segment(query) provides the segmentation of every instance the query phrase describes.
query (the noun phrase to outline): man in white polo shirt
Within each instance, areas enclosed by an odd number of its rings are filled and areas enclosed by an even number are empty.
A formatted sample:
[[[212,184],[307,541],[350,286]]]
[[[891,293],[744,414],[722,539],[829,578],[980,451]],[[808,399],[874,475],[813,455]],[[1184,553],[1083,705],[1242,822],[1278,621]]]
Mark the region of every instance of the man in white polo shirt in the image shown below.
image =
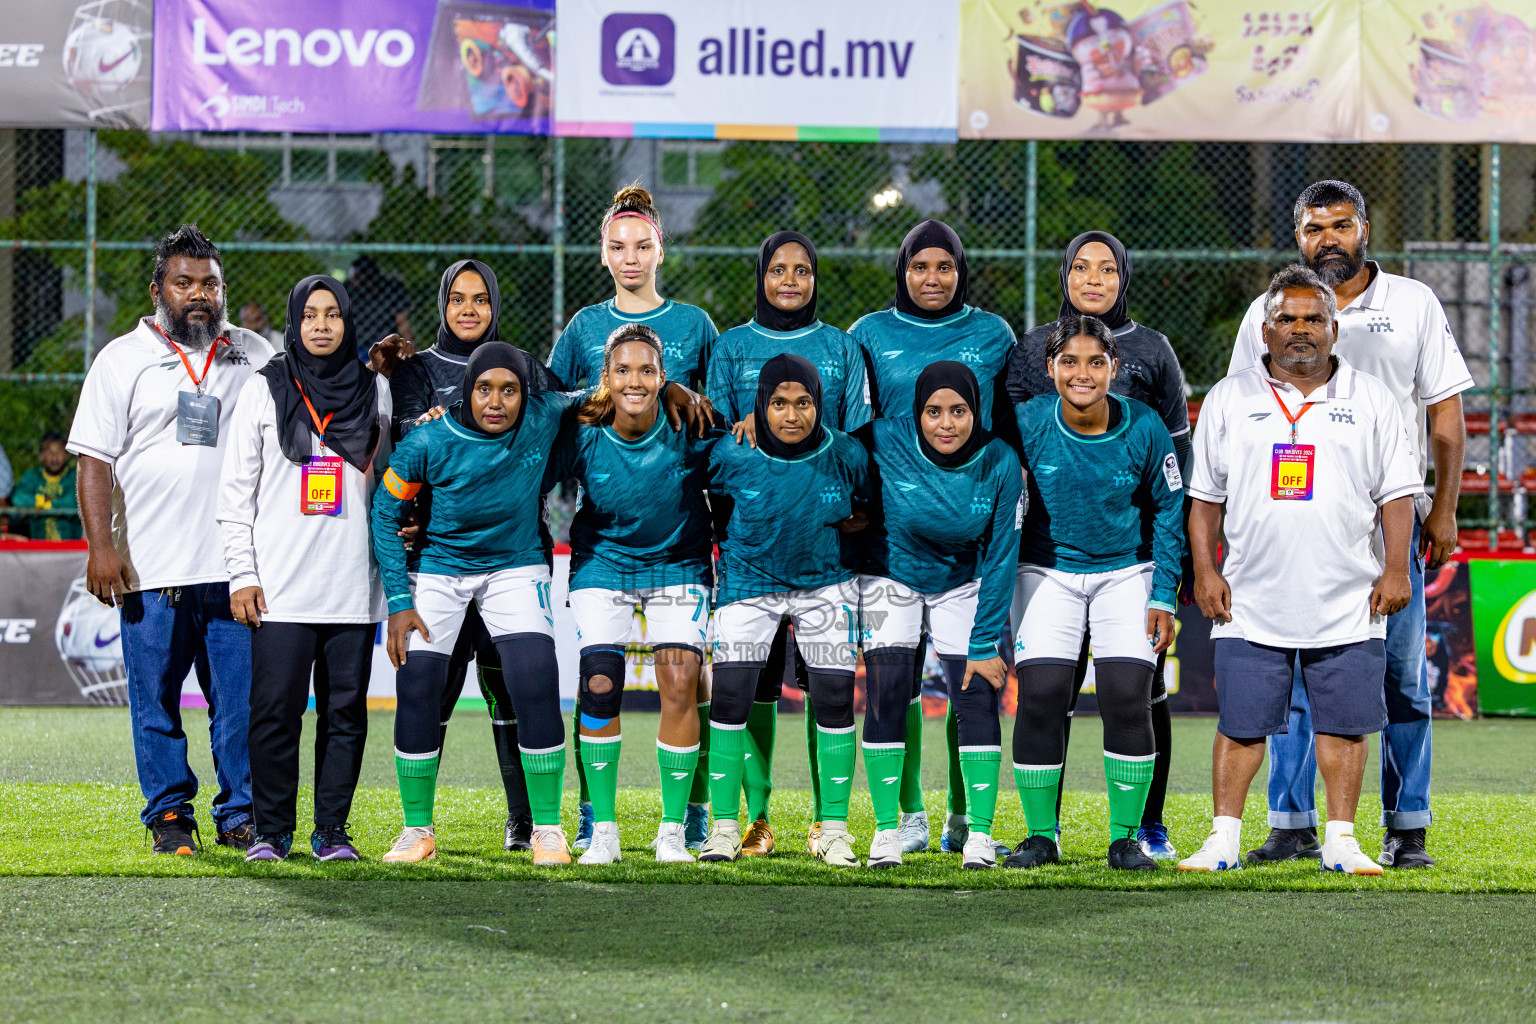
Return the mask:
[[[1181,871],[1239,868],[1239,835],[1246,792],[1265,755],[1264,738],[1286,732],[1293,676],[1299,671],[1315,725],[1317,760],[1326,784],[1328,817],[1321,857],[1324,869],[1379,876],[1382,867],[1362,853],[1352,833],[1367,753],[1365,736],[1384,726],[1385,619],[1407,605],[1412,592],[1409,570],[1414,498],[1423,488],[1403,415],[1388,387],[1332,353],[1337,330],[1333,291],[1313,271],[1297,264],[1276,274],[1264,298],[1264,362],[1219,381],[1203,403],[1193,450],[1189,528],[1195,575],[1194,598],[1211,619],[1219,713],[1213,772],[1215,819],[1203,848],[1179,864]],[[1224,518],[1227,549],[1224,565],[1216,566]]]
[[[1334,291],[1338,312],[1337,351],[1351,366],[1384,382],[1405,416],[1421,482],[1431,455],[1436,469],[1433,499],[1421,494],[1416,506],[1411,571],[1413,594],[1407,609],[1389,620],[1385,643],[1388,722],[1381,735],[1381,789],[1385,835],[1380,863],[1389,867],[1426,867],[1434,864],[1425,847],[1425,830],[1431,823],[1431,693],[1426,665],[1424,571],[1442,566],[1454,549],[1457,535],[1456,514],[1465,444],[1465,428],[1460,393],[1474,385],[1436,295],[1422,282],[1387,273],[1365,256],[1370,229],[1363,196],[1347,182],[1326,180],[1309,185],[1296,200],[1293,215],[1302,260]],[[1313,730],[1305,690],[1295,679],[1289,731],[1270,740],[1269,811],[1270,836],[1247,857],[1254,862],[1317,856]],[[1228,374],[1258,365],[1265,350],[1261,330],[1264,318],[1262,296],[1251,305],[1240,328]]]
[[[163,238],[156,251],[150,295],[155,311],[130,333],[112,341],[95,357],[84,384],[67,448],[78,455],[79,507],[89,550],[86,584],[101,601],[120,606],[136,762],[145,805],[141,817],[154,836],[155,853],[193,854],[197,781],[188,764],[179,706],[182,681],[194,669],[209,706],[211,747],[220,789],[211,806],[219,843],[243,849],[250,845],[251,797],[247,744],[251,664],[250,631],[233,619],[216,511],[225,437],[241,387],[273,354],[264,337],[226,323],[226,293],[219,253],[195,226],[185,225]]]

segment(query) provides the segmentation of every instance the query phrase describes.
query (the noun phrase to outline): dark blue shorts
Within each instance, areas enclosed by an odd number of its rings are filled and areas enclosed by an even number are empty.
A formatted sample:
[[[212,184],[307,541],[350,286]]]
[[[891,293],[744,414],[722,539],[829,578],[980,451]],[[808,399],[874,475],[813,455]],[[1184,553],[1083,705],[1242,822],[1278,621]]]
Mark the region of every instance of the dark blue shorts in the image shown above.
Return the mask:
[[[1254,644],[1239,638],[1221,638],[1214,640],[1214,669],[1219,708],[1219,732],[1234,739],[1250,739],[1286,733],[1292,683],[1298,659],[1316,733],[1351,736],[1380,732],[1386,721],[1384,686],[1386,663],[1384,640],[1374,639],[1327,648],[1289,649]]]

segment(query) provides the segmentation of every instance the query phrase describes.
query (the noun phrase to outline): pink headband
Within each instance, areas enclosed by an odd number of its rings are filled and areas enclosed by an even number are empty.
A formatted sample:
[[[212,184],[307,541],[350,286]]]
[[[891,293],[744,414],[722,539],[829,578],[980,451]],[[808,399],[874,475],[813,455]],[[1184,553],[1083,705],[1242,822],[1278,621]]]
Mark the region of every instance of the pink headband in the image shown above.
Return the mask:
[[[652,227],[658,237],[657,242],[660,246],[661,229],[652,219],[637,211],[623,211],[613,215],[603,226],[602,235],[602,240],[606,242],[606,231],[608,226],[618,219],[626,217],[632,217],[640,219]]]

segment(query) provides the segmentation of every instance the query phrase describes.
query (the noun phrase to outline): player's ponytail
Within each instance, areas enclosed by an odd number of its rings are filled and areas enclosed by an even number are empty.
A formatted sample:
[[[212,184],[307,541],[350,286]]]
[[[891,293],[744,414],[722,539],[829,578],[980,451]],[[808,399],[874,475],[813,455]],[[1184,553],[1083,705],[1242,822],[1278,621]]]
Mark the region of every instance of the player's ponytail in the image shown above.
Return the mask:
[[[651,194],[637,182],[621,187],[614,197],[602,220],[601,227],[601,238],[606,242],[608,227],[617,218],[627,216],[638,217],[650,223],[655,231],[657,245],[661,246],[663,229],[661,219]]]
[[[603,373],[611,368],[613,354],[620,345],[633,341],[647,344],[655,350],[657,367],[664,371],[663,346],[658,334],[650,327],[640,324],[628,324],[618,328],[609,335],[604,348]],[[606,383],[600,383],[587,398],[578,412],[578,422],[591,426],[599,426],[611,422],[614,416],[614,401]]]

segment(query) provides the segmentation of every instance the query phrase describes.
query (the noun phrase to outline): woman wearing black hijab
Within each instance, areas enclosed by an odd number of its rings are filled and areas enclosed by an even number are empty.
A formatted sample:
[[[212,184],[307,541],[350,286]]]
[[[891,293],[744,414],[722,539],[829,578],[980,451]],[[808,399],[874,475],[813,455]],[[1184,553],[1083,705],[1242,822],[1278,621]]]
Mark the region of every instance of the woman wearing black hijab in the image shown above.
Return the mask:
[[[865,760],[877,824],[868,862],[875,867],[899,866],[904,851],[898,826],[899,793],[883,780],[903,775],[913,680],[925,624],[942,666],[957,721],[959,769],[968,792],[962,865],[971,869],[996,866],[992,827],[1001,754],[997,696],[1007,676],[996,642],[1005,630],[1018,556],[1018,512],[1023,479],[1017,454],[982,426],[977,410],[983,400],[975,375],[961,362],[939,361],[920,372],[907,416],[876,419],[869,437],[878,502],[864,540],[861,584],[867,700],[863,739]]]
[[[219,513],[234,617],[252,628],[252,676],[249,733],[256,839],[247,853],[248,861],[280,860],[288,855],[295,827],[301,726],[313,671],[317,717],[314,853],[321,860],[356,860],[359,856],[346,828],[367,732],[366,699],[375,629],[384,612],[383,593],[369,538],[369,503],[374,486],[373,459],[388,435],[391,399],[382,379],[356,359],[354,330],[346,288],[327,276],[312,276],[297,283],[288,300],[285,349],[246,383],[235,412],[221,476]]]
[[[927,220],[910,229],[897,253],[894,305],[861,318],[849,329],[867,361],[873,418],[908,417],[916,397],[916,382],[926,366],[944,360],[964,363],[984,386],[974,410],[979,426],[1011,437],[1015,426],[1004,383],[1007,359],[1016,342],[1013,331],[1001,317],[968,305],[968,266],[962,242],[954,229],[939,220]],[[907,720],[905,765],[900,788],[902,850],[908,854],[928,848],[930,831],[921,784],[922,740],[921,651]],[[966,841],[966,790],[956,748],[955,708],[951,705],[946,724],[949,753],[949,810],[940,848],[959,853]]]
[[[823,420],[827,426],[850,433],[870,422],[864,359],[854,338],[817,318],[819,280],[816,248],[809,238],[792,230],[772,233],[760,246],[756,264],[754,318],[718,337],[708,361],[708,396],[727,424],[752,423],[759,373],[769,359],[785,352],[801,357],[817,369],[824,391]],[[772,854],[776,842],[767,820],[778,700],[788,658],[793,659],[796,678],[802,685],[806,682],[804,661],[789,649],[787,628],[776,638],[748,728],[752,748],[746,780],[748,809],[753,821],[743,845],[748,856]],[[805,719],[812,762],[812,796],[818,804],[819,784],[815,765],[814,710],[809,708]],[[812,853],[816,852],[816,830],[814,822],[807,841]]]
[[[1140,402],[1155,410],[1171,435],[1180,472],[1187,479],[1191,440],[1185,379],[1168,337],[1130,318],[1128,304],[1132,265],[1128,252],[1116,237],[1104,231],[1087,231],[1074,238],[1065,249],[1060,274],[1062,301],[1058,320],[1033,328],[1021,337],[1008,361],[1006,387],[1016,409],[1039,395],[1055,395],[1056,387],[1047,368],[1045,343],[1062,318],[1072,313],[1096,317],[1109,327],[1118,347],[1118,369],[1110,385],[1111,392]],[[1171,752],[1171,720],[1166,698],[1165,655],[1158,658],[1153,685],[1153,726],[1158,754],[1152,786],[1146,802],[1140,839],[1147,854],[1158,860],[1177,857],[1162,821]],[[1088,642],[1085,638],[1076,684],[1080,688],[1086,672]]]
[[[782,619],[794,622],[796,643],[808,667],[808,704],[814,711],[822,829],[816,855],[834,866],[858,866],[846,825],[855,754],[852,698],[858,626],[857,560],[853,544],[843,528],[866,499],[868,459],[860,444],[826,420],[820,375],[807,359],[783,353],[764,362],[757,379],[752,414],[756,428],[756,446],[717,442],[710,459],[710,491],[717,522],[723,522],[713,664],[710,763],[713,829],[701,852],[700,861],[732,861],[743,854],[743,839],[737,818],[748,749],[747,729],[759,678]]]

